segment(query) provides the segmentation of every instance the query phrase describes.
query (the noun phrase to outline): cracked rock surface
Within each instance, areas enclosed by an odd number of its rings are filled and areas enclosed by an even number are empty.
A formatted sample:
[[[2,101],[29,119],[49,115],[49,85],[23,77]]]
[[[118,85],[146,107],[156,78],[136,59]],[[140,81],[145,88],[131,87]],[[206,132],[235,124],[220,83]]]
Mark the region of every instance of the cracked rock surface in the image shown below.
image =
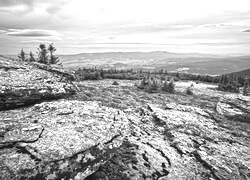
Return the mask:
[[[66,80],[71,76],[62,70],[55,67],[53,68],[46,65],[42,65],[38,63],[28,64],[21,62],[11,60],[6,58],[0,57],[0,110],[11,109],[18,107],[36,103],[39,101],[50,99],[56,99],[64,97],[75,93],[76,89],[73,84]]]
[[[220,92],[206,94],[206,88],[195,95],[189,96],[177,91],[176,94],[158,93],[150,94],[139,90],[134,87],[134,82],[121,81],[117,87],[112,85],[113,80],[79,82],[80,91],[75,95],[66,99],[48,102],[34,101],[38,104],[27,107],[16,109],[0,111],[0,179],[7,180],[34,179],[117,180],[149,180],[153,179],[166,180],[198,179],[205,180],[249,180],[250,176],[250,98],[233,94],[220,95]],[[21,64],[10,66],[15,74]],[[38,74],[42,72],[44,67],[39,66],[37,70]],[[40,80],[32,82],[32,86],[39,85]],[[52,69],[47,69],[48,73],[57,73]]]
[[[201,96],[192,97],[192,96],[161,94],[151,94],[140,92],[130,86],[120,86],[118,91],[117,87],[105,86],[99,85],[99,91],[106,93],[103,89],[109,89],[108,93],[112,92],[112,98],[113,102],[119,98],[127,97],[125,102],[131,99],[137,99],[135,107],[133,103],[124,111],[129,121],[129,133],[116,154],[108,161],[103,165],[99,167],[98,171],[86,178],[88,179],[103,179],[108,178],[109,180],[126,179],[162,179],[160,180],[192,179],[213,180],[250,179],[250,142],[249,105],[250,101],[249,97],[227,97],[221,98]],[[92,88],[91,82],[89,86],[85,85],[82,89],[96,92],[97,89]],[[96,99],[95,93],[90,96],[91,92],[88,92],[89,99]],[[143,98],[138,99],[138,94]],[[104,96],[103,103],[107,100]]]
[[[234,135],[235,132],[225,127],[220,127],[216,121],[206,112],[201,109],[193,108],[189,106],[177,105],[172,109],[168,107],[149,104],[148,107],[142,110],[144,115],[138,114],[129,115],[128,118],[130,122],[130,134],[119,151],[113,158],[100,168],[100,170],[109,174],[109,179],[118,179],[119,175],[125,179],[217,179],[250,179],[250,161],[249,132],[243,135]]]
[[[0,177],[3,179],[54,179],[67,178],[82,179],[91,173],[97,170],[98,167],[112,157],[122,143],[128,127],[128,121],[124,113],[115,109],[101,106],[96,102],[87,102],[62,100],[55,102],[45,102],[23,110],[18,110],[4,111],[0,112],[1,119],[0,124],[1,131],[0,144]]]

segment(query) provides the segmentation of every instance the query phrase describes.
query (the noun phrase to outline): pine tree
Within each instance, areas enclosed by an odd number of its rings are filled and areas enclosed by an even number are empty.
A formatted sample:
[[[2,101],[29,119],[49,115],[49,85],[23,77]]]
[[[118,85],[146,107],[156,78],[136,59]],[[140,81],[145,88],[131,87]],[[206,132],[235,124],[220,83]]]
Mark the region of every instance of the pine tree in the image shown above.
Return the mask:
[[[36,61],[32,52],[31,50],[29,55],[30,57],[29,58],[29,62],[35,62]]]
[[[38,54],[38,61],[39,63],[48,64],[48,52],[46,48],[45,44],[40,44],[39,48],[38,49],[39,53]]]
[[[249,79],[246,78],[244,82],[243,91],[243,95],[248,96],[249,92],[250,84],[249,83]]]
[[[19,55],[18,54],[18,58],[22,61],[25,61],[26,60],[25,55],[25,53],[23,49],[21,49],[21,51]]]
[[[48,48],[49,53],[50,51],[50,56],[48,64],[57,64],[59,61],[59,57],[55,56],[54,53],[56,50],[56,48],[52,45],[54,44],[50,44]]]

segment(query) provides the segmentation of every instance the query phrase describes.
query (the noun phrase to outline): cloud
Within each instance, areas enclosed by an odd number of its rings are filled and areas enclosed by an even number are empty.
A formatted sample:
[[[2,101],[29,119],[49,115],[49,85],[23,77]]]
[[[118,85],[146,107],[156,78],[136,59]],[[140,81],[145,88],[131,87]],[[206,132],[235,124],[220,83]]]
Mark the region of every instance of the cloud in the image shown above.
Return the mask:
[[[245,29],[247,30],[243,30],[242,32],[250,32],[250,29]]]
[[[130,24],[117,25],[106,27],[111,29],[105,29],[108,31],[112,30],[116,30],[116,34],[118,32],[127,34],[144,33],[155,33],[169,31],[178,31],[191,29],[196,27],[195,26],[191,24],[174,24],[170,25],[166,23],[139,23],[135,24],[134,23]]]
[[[19,5],[23,5],[23,4],[28,6],[32,6],[35,0],[1,0],[0,2],[0,6],[3,7],[9,7]]]
[[[49,14],[55,14],[62,9],[60,8],[62,7],[56,6],[51,6],[53,5],[49,6],[46,10]]]
[[[9,36],[15,36],[32,37],[36,37],[53,36],[60,36],[62,35],[57,32],[53,30],[49,30],[35,29],[9,29],[7,33],[5,33]]]
[[[168,27],[171,29],[183,29],[195,27],[193,25],[187,24],[178,24],[176,25],[172,25]]]
[[[231,24],[219,23],[217,24],[208,24],[200,25],[200,27],[211,28],[219,28],[230,27],[234,26]]]
[[[53,0],[53,3],[52,1],[44,0],[43,1],[39,0],[0,0],[0,12],[19,13],[29,13],[37,10],[38,9],[43,9],[43,11],[48,13],[49,14],[55,14],[62,9],[65,4],[67,4],[66,1],[67,0]]]
[[[0,12],[18,13],[22,12],[20,13],[30,12],[34,7],[36,0],[19,0],[21,1],[13,0],[0,0]]]
[[[4,30],[0,30],[0,34],[3,34],[7,32],[7,31]]]
[[[57,3],[53,3],[47,4],[47,8],[46,9],[47,13],[52,14],[50,15],[56,14],[60,13],[58,12],[62,10],[64,6],[66,6],[69,2],[65,0],[59,0],[57,1],[55,2]]]
[[[49,44],[53,42],[52,41],[44,40],[27,40],[25,41],[21,41],[21,43],[33,43],[38,44],[45,43]]]

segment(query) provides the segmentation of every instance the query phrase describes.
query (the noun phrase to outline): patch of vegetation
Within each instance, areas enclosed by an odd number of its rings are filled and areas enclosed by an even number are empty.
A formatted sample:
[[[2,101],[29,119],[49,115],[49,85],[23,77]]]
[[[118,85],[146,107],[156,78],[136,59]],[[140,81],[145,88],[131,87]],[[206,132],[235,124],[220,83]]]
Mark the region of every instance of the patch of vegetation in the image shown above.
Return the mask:
[[[27,62],[37,62],[49,65],[54,64],[59,64],[59,57],[55,55],[56,48],[55,48],[53,44],[49,44],[48,49],[45,44],[40,44],[38,50],[38,54],[36,59],[32,51],[30,51],[29,55],[25,53],[23,49],[21,51],[19,55],[18,54],[18,58],[20,61]]]
[[[168,82],[165,80],[161,89],[162,89],[162,91],[170,93],[174,93],[175,92],[175,88],[174,79],[172,79]]]
[[[186,94],[189,95],[193,95],[194,93],[193,94],[193,89],[194,85],[192,83],[191,86],[189,86],[186,90]]]
[[[111,84],[114,85],[118,85],[120,84],[116,81],[115,81]]]
[[[90,80],[92,79],[88,79],[88,74],[97,72],[101,74],[101,78],[104,79],[111,79],[132,80],[137,80],[142,79],[145,77],[152,76],[157,78],[158,79],[165,80],[166,77],[169,82],[173,78],[175,80],[173,81],[184,80],[189,80],[206,82],[211,83],[218,83],[220,78],[217,76],[202,75],[192,74],[183,73],[167,72],[168,71],[163,69],[151,71],[147,71],[139,69],[106,69],[94,67],[84,67],[76,70],[75,73],[79,80]]]
[[[238,79],[237,76],[232,77],[225,75],[226,76],[221,76],[221,77],[220,81],[218,85],[218,90],[232,92],[239,93],[239,90],[240,84]]]
[[[153,77],[147,76],[142,79],[138,85],[136,83],[136,85],[139,89],[143,89],[148,92],[151,93],[155,92],[162,91],[170,93],[174,93],[175,91],[175,87],[174,80],[172,79],[169,81],[167,81],[167,77],[163,82],[162,80],[155,77]]]
[[[141,79],[143,76],[132,70],[126,70],[108,69],[98,69],[96,67],[92,68],[80,68],[74,72],[77,78],[79,81],[88,80],[93,80],[110,79],[129,80],[134,80]]]
[[[250,95],[250,79],[248,79],[246,78],[244,82],[243,89],[243,95],[248,96]]]

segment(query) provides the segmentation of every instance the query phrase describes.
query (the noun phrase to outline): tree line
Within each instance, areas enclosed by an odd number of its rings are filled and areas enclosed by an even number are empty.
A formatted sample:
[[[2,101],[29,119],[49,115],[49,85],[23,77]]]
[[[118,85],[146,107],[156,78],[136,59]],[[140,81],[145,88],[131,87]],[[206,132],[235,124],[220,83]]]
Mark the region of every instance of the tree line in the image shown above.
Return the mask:
[[[142,89],[146,89],[148,91],[153,91],[156,89],[164,89],[164,91],[169,91],[171,92],[173,88],[172,83],[168,84],[160,83],[158,82],[169,82],[183,80],[189,80],[198,82],[213,83],[218,84],[218,90],[239,93],[242,86],[243,88],[243,94],[245,95],[249,94],[250,90],[250,79],[241,76],[233,75],[225,75],[215,76],[207,75],[193,74],[174,72],[169,72],[165,69],[151,71],[139,69],[105,69],[94,67],[89,68],[85,67],[79,69],[74,72],[76,76],[79,81],[88,80],[114,79],[127,80],[142,80],[142,84],[138,86]],[[192,93],[190,90],[193,88],[191,86],[187,91],[188,95]]]

